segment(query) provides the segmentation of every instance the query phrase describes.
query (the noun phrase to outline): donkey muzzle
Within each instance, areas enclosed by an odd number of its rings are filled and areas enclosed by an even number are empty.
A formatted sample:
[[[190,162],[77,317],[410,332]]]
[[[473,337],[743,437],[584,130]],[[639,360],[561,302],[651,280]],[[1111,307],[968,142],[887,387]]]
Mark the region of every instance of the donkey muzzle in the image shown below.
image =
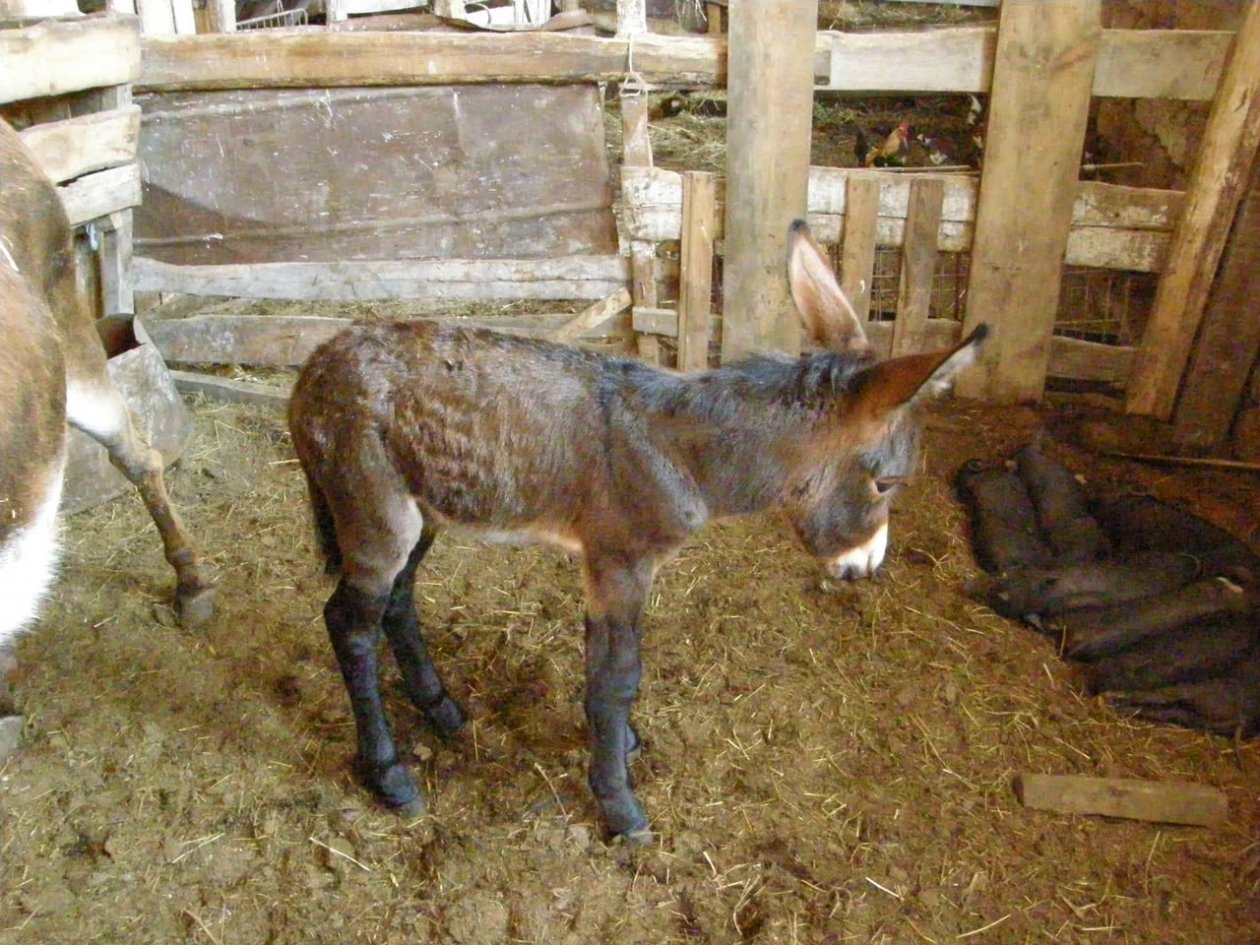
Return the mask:
[[[826,567],[830,575],[838,579],[853,580],[872,576],[883,562],[887,548],[888,534],[888,525],[885,521],[867,541],[832,558],[827,562]]]

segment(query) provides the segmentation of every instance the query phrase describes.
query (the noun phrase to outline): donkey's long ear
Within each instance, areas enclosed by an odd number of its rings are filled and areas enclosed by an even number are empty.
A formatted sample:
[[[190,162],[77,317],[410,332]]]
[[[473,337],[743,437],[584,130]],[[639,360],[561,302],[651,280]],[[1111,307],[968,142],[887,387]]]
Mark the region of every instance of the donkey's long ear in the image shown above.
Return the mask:
[[[859,376],[857,395],[859,407],[871,417],[880,417],[910,402],[939,395],[949,389],[957,375],[977,361],[980,349],[988,333],[987,325],[981,324],[965,339],[954,347],[939,351],[890,359],[867,368]]]
[[[791,224],[788,239],[788,276],[791,292],[806,331],[815,342],[831,351],[862,352],[871,349],[856,313],[837,282],[833,269],[825,254],[812,237],[805,221],[798,219]]]

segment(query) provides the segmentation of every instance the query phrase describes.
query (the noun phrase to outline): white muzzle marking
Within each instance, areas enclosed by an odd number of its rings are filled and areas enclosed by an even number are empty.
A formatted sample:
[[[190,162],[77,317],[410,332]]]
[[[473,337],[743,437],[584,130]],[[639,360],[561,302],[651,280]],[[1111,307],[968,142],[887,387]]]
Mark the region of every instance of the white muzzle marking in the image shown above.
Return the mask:
[[[872,576],[881,565],[886,553],[888,538],[888,523],[884,522],[872,536],[863,544],[850,549],[831,559],[827,564],[827,570],[833,577],[848,580]]]

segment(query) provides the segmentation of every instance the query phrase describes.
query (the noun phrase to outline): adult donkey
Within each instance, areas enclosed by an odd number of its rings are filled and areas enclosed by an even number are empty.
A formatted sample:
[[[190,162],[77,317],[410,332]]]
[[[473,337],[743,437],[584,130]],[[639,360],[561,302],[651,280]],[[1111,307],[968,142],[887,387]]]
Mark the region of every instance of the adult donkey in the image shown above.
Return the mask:
[[[72,231],[57,192],[12,127],[0,119],[0,369],[0,647],[32,621],[54,572],[56,560],[56,519],[66,457],[66,421],[104,444],[112,461],[138,489],[160,533],[167,558],[177,573],[176,603],[182,622],[192,626],[207,620],[212,611],[213,587],[203,574],[196,553],[168,499],[163,480],[161,456],[138,437],[121,396],[109,378],[105,351],[96,329],[93,307],[77,276]]]
[[[467,721],[464,709],[447,693],[420,635],[413,597],[415,570],[442,526],[465,529],[489,541],[544,542],[583,556],[586,596],[586,712],[593,745],[589,782],[611,832],[642,843],[651,837],[646,817],[632,790],[627,761],[639,745],[628,715],[640,680],[640,620],[656,568],[709,519],[783,507],[807,549],[837,578],[872,575],[886,554],[889,501],[916,468],[919,405],[973,362],[986,331],[983,326],[955,348],[878,362],[822,251],[799,220],[790,230],[789,280],[804,326],[825,351],[800,357],[756,357],[711,371],[683,375],[562,345],[421,321],[353,326],[315,350],[302,371],[290,404],[290,425],[328,565],[342,576],[323,613],[356,717],[359,772],[384,803],[413,812],[423,801],[397,754],[381,704],[376,649],[382,628],[399,663],[409,698],[442,734],[452,735]]]

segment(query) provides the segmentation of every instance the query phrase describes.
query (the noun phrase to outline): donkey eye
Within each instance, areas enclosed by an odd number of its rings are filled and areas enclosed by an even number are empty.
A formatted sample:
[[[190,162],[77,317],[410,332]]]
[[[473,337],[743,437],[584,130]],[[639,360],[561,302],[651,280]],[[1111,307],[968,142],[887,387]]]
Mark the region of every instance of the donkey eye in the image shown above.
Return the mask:
[[[891,476],[887,477],[878,477],[873,480],[874,488],[878,495],[883,496],[888,496],[908,481],[908,477],[902,476]]]

